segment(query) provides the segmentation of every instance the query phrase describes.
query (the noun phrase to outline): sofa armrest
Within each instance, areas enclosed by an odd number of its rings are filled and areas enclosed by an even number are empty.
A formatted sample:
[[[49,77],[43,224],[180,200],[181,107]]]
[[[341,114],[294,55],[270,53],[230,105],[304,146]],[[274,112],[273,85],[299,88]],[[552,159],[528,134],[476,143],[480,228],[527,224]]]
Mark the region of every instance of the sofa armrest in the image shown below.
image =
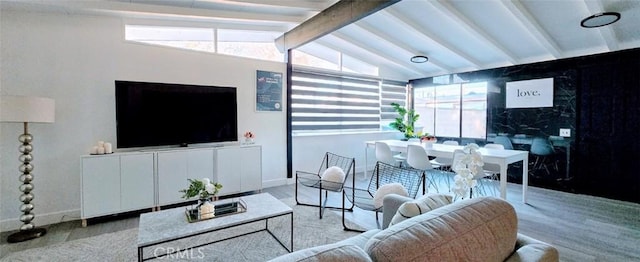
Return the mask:
[[[386,229],[400,206],[404,203],[413,200],[413,198],[403,196],[395,194],[389,194],[383,198],[383,220],[382,229]]]
[[[550,245],[546,243],[542,242],[521,234],[518,234],[515,248],[515,252],[505,261],[510,262],[523,262],[528,261],[551,262],[555,262],[559,261],[559,255],[557,249]]]

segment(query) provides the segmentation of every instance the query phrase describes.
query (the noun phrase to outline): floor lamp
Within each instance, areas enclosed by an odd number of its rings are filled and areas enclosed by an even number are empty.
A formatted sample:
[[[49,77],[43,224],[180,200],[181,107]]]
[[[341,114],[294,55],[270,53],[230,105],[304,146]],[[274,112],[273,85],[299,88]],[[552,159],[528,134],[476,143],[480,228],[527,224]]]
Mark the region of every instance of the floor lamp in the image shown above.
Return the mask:
[[[31,154],[33,147],[31,143],[34,137],[28,133],[28,123],[53,123],[55,119],[55,103],[53,99],[40,97],[12,96],[0,96],[0,122],[16,122],[23,123],[24,129],[24,133],[19,136],[20,144],[19,149],[20,154],[19,159],[22,163],[19,167],[21,174],[19,179],[22,184],[18,187],[22,193],[19,199],[23,203],[20,207],[20,211],[24,213],[20,217],[20,221],[24,223],[20,228],[19,232],[9,235],[7,241],[10,243],[20,242],[40,237],[46,234],[46,229],[42,228],[36,228],[32,221],[36,217],[32,212],[34,206],[31,202],[34,197],[32,191],[34,188],[32,182],[34,176],[32,172],[34,168],[32,164],[33,158]]]

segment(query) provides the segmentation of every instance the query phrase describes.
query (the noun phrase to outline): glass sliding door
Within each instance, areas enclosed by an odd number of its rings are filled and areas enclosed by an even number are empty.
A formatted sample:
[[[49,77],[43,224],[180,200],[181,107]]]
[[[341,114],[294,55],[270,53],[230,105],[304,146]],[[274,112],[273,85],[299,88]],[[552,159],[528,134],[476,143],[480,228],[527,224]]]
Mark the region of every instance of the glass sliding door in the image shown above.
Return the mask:
[[[462,83],[443,85],[419,86],[414,86],[413,91],[414,106],[417,113],[420,114],[418,125],[423,127],[423,131],[439,137],[462,138],[477,138],[484,139],[486,135],[487,109],[487,82],[478,82],[476,83]]]
[[[460,128],[461,126],[461,137],[470,138],[479,138],[483,139],[486,138],[487,108],[487,86],[486,82],[480,82],[476,83],[466,83],[462,84],[462,107],[461,116],[462,118]]]

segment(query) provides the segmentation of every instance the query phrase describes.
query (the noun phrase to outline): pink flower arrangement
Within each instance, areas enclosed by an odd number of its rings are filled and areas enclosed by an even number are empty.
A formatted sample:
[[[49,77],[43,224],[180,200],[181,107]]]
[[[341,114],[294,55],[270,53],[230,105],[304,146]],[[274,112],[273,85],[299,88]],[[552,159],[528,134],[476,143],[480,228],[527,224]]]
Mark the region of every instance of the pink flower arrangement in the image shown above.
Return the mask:
[[[420,136],[420,141],[423,142],[428,142],[426,141],[432,142],[430,141],[435,142],[437,141],[437,138],[434,136],[429,135],[425,135],[421,137]]]
[[[253,134],[251,131],[248,131],[244,133],[244,138],[247,139],[251,139],[255,138],[254,132]]]

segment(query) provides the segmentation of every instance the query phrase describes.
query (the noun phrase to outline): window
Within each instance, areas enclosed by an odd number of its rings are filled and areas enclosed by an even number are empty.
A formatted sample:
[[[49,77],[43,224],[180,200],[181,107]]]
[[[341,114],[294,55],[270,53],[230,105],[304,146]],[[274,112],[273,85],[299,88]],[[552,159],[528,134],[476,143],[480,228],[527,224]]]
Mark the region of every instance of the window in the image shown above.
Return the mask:
[[[487,108],[487,82],[480,82],[478,83],[468,83],[462,84],[462,110],[461,129],[460,127],[462,137],[473,138],[486,138]]]
[[[420,116],[418,124],[424,127],[423,131],[438,136],[445,137],[486,138],[487,82],[479,82],[477,83],[470,83],[454,84],[420,87],[415,87],[414,92],[414,104],[416,111]]]
[[[291,110],[292,120],[292,129],[294,133],[307,132],[330,132],[379,131],[381,126],[381,116],[385,114],[381,112],[381,103],[389,103],[396,100],[406,103],[405,88],[406,83],[395,81],[382,81],[378,79],[337,75],[295,69],[292,73]]]
[[[184,27],[151,26],[135,25],[125,25],[125,40],[150,44],[166,46],[177,48],[215,53],[266,60],[284,62],[284,55],[277,50],[274,40],[283,32],[263,31],[237,30],[206,28]]]
[[[311,43],[292,51],[292,60],[294,65],[304,66],[339,71],[349,73],[375,76],[379,75],[379,67],[372,65],[329,48],[316,44]]]
[[[274,40],[282,34],[281,32],[240,30],[218,29],[217,37],[218,53],[243,57],[263,59],[266,60],[282,62],[284,61],[284,54],[280,53],[275,44]]]
[[[322,58],[311,55],[302,51],[297,50],[293,50],[292,55],[292,63],[295,65],[303,65],[312,67],[316,68],[332,70],[339,70],[340,66],[339,64],[339,58],[340,54],[336,52],[325,54],[326,58]],[[335,61],[337,62],[330,62]]]
[[[145,43],[150,44],[168,46],[177,48],[202,51],[214,53],[215,52],[214,29],[210,28],[195,28],[173,27],[151,26],[129,25],[125,25],[125,40]]]

